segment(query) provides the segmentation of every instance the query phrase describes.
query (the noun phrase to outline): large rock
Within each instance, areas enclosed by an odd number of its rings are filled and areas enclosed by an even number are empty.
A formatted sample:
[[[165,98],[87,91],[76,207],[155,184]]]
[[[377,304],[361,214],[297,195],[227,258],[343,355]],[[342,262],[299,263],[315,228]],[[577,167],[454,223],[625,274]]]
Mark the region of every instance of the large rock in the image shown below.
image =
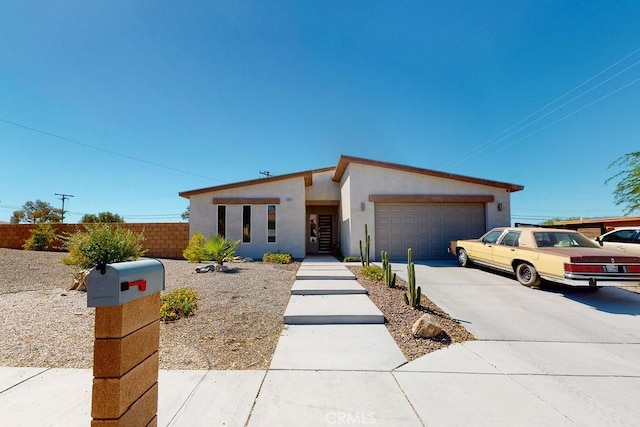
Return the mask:
[[[429,314],[425,314],[416,321],[412,327],[412,333],[414,337],[421,338],[432,338],[436,336],[442,332],[442,328],[438,321]]]

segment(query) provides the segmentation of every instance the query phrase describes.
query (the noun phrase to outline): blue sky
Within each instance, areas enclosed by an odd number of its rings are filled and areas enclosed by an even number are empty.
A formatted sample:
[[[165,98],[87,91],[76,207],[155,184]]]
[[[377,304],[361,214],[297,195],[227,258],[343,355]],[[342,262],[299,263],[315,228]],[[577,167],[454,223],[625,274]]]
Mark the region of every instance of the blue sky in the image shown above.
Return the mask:
[[[395,2],[365,1],[172,2],[154,1],[67,2],[24,1],[4,2],[0,19],[0,218],[4,222],[28,200],[41,199],[60,207],[58,192],[75,196],[66,202],[66,222],[77,222],[83,213],[113,212],[124,216],[127,222],[178,221],[189,202],[177,195],[181,191],[258,178],[260,170],[280,174],[333,166],[343,154],[524,185],[525,190],[512,195],[512,221],[541,222],[549,218],[618,216],[624,209],[613,204],[613,184],[603,182],[617,171],[607,168],[618,157],[640,149],[640,1],[413,1]]]

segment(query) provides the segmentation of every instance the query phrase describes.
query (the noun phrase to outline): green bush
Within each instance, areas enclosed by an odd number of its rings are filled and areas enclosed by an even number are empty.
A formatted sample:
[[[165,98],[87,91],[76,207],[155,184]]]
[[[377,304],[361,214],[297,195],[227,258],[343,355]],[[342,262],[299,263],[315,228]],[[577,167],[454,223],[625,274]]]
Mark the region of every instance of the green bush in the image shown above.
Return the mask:
[[[363,260],[358,256],[348,256],[343,259],[343,262],[360,262]]]
[[[219,235],[215,235],[206,240],[204,246],[205,252],[209,260],[214,259],[218,265],[222,266],[225,260],[233,258],[236,249],[240,243],[240,241],[227,240],[225,237]]]
[[[133,261],[144,255],[145,251],[141,248],[144,238],[143,233],[135,233],[131,230],[106,224],[100,225],[87,225],[86,232],[77,232],[73,234],[69,234],[63,238],[65,248],[70,255],[62,260],[66,265],[74,265],[84,269],[96,266],[99,262],[110,263]]]
[[[58,238],[51,223],[38,223],[31,231],[31,235],[24,243],[23,248],[26,250],[30,250],[41,251],[50,248],[51,243]]]
[[[293,262],[292,254],[287,253],[264,253],[262,260],[264,263],[285,264],[289,264]]]
[[[161,298],[160,319],[165,322],[174,321],[184,317],[188,317],[193,315],[197,309],[197,291],[187,288],[180,288],[163,295]]]
[[[196,233],[190,238],[188,247],[183,251],[184,258],[191,262],[197,262],[197,263],[210,260],[211,258],[205,249],[206,237],[200,233]]]
[[[368,278],[373,280],[382,281],[384,277],[384,271],[380,266],[374,265],[370,265],[368,266],[362,267],[361,271],[364,276]]]

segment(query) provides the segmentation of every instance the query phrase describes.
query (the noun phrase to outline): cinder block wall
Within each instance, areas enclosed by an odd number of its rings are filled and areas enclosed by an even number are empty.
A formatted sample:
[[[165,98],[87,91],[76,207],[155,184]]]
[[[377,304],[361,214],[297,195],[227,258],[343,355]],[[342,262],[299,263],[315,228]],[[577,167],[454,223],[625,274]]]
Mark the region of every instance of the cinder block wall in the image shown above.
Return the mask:
[[[143,246],[146,250],[146,256],[162,258],[183,259],[182,253],[188,245],[189,235],[189,223],[121,223],[117,224],[135,232],[142,232],[145,237]],[[0,224],[0,248],[22,249],[25,240],[29,238],[35,225],[31,224]],[[53,224],[56,234],[62,235],[85,229],[84,224]],[[60,251],[61,242],[57,241],[52,245]]]

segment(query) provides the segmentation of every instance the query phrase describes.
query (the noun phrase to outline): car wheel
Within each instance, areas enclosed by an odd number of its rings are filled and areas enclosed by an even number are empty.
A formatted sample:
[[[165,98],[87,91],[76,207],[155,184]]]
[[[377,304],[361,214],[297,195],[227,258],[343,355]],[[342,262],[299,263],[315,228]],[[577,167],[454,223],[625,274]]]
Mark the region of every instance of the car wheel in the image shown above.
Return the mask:
[[[467,267],[470,265],[470,261],[468,257],[468,255],[465,249],[459,249],[458,254],[458,264],[462,267]]]
[[[515,271],[517,280],[523,285],[529,287],[537,287],[541,284],[541,279],[538,274],[534,266],[530,264],[526,263],[518,264]]]

